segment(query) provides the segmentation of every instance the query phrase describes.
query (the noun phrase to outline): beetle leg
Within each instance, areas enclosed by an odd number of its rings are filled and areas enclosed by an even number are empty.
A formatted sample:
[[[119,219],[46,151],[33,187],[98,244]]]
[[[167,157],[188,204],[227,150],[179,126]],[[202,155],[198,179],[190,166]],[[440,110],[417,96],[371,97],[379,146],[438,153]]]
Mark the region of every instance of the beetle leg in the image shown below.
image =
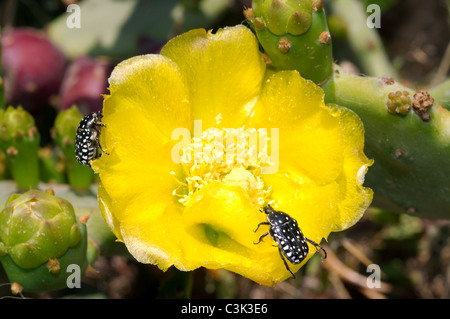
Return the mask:
[[[111,155],[108,153],[104,150],[103,149],[100,144],[101,143],[97,142],[98,147],[101,149],[102,153],[104,153],[108,155]]]
[[[99,130],[95,130],[95,131],[97,134],[94,140],[95,145],[101,149],[102,153],[104,153],[108,155],[111,155],[108,153],[104,150],[103,149],[100,144],[99,138],[100,132]],[[96,125],[99,126],[106,126],[102,124],[100,124],[102,125],[98,124]],[[101,154],[100,155],[101,157]]]
[[[327,257],[327,253],[325,249],[323,247],[312,240],[308,238],[305,237],[305,239],[315,247],[318,252],[319,250],[323,252],[322,254],[321,252],[322,256],[322,261],[324,261]]]
[[[254,243],[255,245],[260,243],[263,239],[265,237],[270,233],[268,232],[264,233],[259,239],[258,242],[255,243],[254,241]]]
[[[257,225],[257,228],[253,231],[256,232],[257,232],[260,226],[263,225],[270,225],[270,223],[268,222],[261,222],[261,223]]]
[[[279,253],[282,259],[287,270],[291,273],[293,278],[295,279],[296,278],[294,274],[290,269],[287,262],[286,261],[283,255],[283,253],[280,247],[278,247]]]

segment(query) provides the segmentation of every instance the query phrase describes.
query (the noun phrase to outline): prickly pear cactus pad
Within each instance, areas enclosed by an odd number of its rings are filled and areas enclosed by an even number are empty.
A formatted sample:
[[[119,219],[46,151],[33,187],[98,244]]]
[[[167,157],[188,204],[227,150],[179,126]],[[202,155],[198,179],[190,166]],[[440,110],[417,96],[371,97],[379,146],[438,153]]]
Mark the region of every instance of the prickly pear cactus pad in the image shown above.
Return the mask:
[[[436,102],[428,92],[421,90],[416,91],[405,87],[391,78],[362,77],[347,73],[336,65],[332,80],[323,85],[326,95],[326,101],[344,105],[357,113],[363,121],[366,132],[365,152],[376,161],[367,176],[366,181],[375,191],[374,204],[379,207],[399,212],[405,212],[425,218],[449,218],[450,214],[450,147],[450,112]]]
[[[389,66],[376,31],[364,25],[367,18],[360,1],[345,0],[341,1],[330,1],[334,13],[344,18],[348,25],[349,36],[357,34],[357,38],[349,39],[371,58],[361,59],[372,65],[368,70],[378,69],[374,73],[385,72],[384,76],[374,77],[353,74],[333,63],[330,45],[331,41],[322,1],[318,0],[255,0],[245,14],[272,66],[277,70],[298,70],[303,76],[316,82],[324,89],[326,102],[338,104],[355,112],[363,122],[366,134],[365,153],[374,160],[374,165],[367,175],[366,184],[374,190],[374,206],[392,211],[414,214],[423,218],[450,218],[450,183],[448,178],[450,165],[450,112],[442,106],[425,90],[414,90],[403,85],[393,78],[397,73]],[[445,94],[437,92],[445,103]],[[357,14],[354,22],[351,18]]]
[[[67,201],[53,195],[51,191],[45,192],[38,190],[31,190],[22,194],[12,194],[7,201],[4,208],[0,213],[0,261],[10,281],[20,284],[25,291],[40,291],[61,289],[67,287],[67,279],[70,274],[67,270],[69,265],[77,265],[81,274],[87,266],[86,259],[87,240],[86,227],[76,217],[72,205]]]
[[[323,91],[312,82],[302,78],[297,71],[284,71],[267,76],[265,63],[256,39],[250,30],[243,26],[223,28],[216,33],[196,29],[176,37],[166,44],[159,55],[145,55],[127,59],[115,68],[110,79],[110,94],[105,97],[103,109],[103,127],[100,141],[107,154],[92,162],[92,166],[100,178],[98,197],[103,216],[119,240],[123,241],[133,256],[140,262],[155,264],[164,271],[173,265],[180,270],[193,270],[200,267],[231,270],[261,284],[271,286],[291,276],[270,239],[255,245],[264,230],[254,231],[258,224],[266,220],[261,208],[268,204],[287,212],[296,220],[306,236],[318,244],[331,233],[344,230],[358,221],[372,200],[372,191],[363,186],[365,173],[372,162],[363,154],[364,132],[360,119],[352,112],[336,105],[325,106]],[[317,251],[311,245],[309,255],[299,264],[290,267],[294,273]],[[257,136],[268,144],[253,145]]]

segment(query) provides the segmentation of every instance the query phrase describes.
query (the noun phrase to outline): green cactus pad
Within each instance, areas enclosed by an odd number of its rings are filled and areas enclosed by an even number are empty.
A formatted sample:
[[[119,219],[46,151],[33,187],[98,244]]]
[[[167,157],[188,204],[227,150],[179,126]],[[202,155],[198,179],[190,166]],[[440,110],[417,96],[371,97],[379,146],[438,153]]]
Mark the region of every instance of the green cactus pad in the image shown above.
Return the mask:
[[[364,124],[365,132],[365,152],[369,158],[374,159],[374,165],[367,171],[365,184],[374,190],[374,206],[402,213],[408,212],[423,218],[450,218],[450,144],[450,112],[437,103],[424,91],[417,92],[405,87],[389,78],[362,77],[345,72],[342,68],[335,66],[333,78],[322,86],[325,92],[325,102],[334,103],[347,107],[358,114]],[[411,102],[411,106],[394,111],[399,107],[406,105]]]

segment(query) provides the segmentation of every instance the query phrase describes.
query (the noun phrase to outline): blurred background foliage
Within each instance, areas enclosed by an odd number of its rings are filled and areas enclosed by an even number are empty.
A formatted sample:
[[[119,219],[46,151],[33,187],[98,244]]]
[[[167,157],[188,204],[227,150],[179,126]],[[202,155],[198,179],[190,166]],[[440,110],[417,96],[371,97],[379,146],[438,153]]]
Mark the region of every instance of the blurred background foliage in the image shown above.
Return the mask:
[[[23,297],[40,298],[243,298],[450,298],[450,220],[427,220],[370,208],[360,222],[347,231],[330,236],[325,246],[329,254],[328,260],[321,264],[318,254],[300,270],[296,279],[290,279],[271,288],[258,285],[247,279],[226,271],[200,269],[187,273],[171,269],[163,273],[155,266],[137,263],[122,248],[97,257],[91,271],[86,272],[82,280],[82,288],[36,293],[23,293]],[[54,121],[59,113],[75,104],[83,115],[101,108],[101,99],[92,98],[106,92],[107,78],[114,65],[126,58],[140,54],[157,53],[169,38],[193,28],[215,29],[244,22],[243,9],[251,6],[251,0],[169,0],[165,1],[111,0],[58,1],[54,0],[1,0],[0,5],[0,24],[3,30],[26,27],[43,31],[66,58],[64,78],[77,77],[84,85],[64,84],[65,80],[60,80],[60,86],[37,107],[28,106],[20,101],[14,101],[32,113],[41,136],[40,145],[42,152],[50,153],[56,160],[48,165],[58,162],[58,148],[52,136]],[[424,2],[420,0],[363,0],[364,8],[373,2],[382,8],[381,28],[377,30],[389,59],[404,84],[414,87],[440,83],[447,77],[450,61],[449,1],[439,0]],[[340,65],[357,73],[367,74],[367,68],[351,45],[346,24],[333,10],[332,0],[325,1],[333,45],[334,57]],[[65,190],[59,190],[57,185],[67,183],[67,178],[58,174],[60,179],[41,179],[71,199],[77,211],[95,210],[95,190],[81,195]],[[382,288],[368,289],[366,283],[369,264],[379,264],[382,274]],[[69,4],[77,4],[81,10],[81,28],[67,28],[67,22],[73,12],[66,12]],[[11,297],[11,288],[4,273],[0,269],[0,297]],[[4,184],[0,192],[1,204],[9,195],[8,184]],[[89,206],[77,205],[80,198],[85,202],[88,196]],[[8,67],[3,60],[3,69],[6,74]]]

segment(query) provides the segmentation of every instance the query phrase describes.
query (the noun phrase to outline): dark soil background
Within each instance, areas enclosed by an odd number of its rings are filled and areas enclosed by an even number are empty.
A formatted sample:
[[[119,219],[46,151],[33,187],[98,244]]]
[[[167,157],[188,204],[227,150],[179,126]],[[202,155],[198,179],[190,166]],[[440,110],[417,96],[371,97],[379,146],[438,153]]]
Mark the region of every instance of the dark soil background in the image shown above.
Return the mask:
[[[449,21],[449,7],[445,0],[435,0],[426,2],[418,0],[408,0],[404,1],[397,1],[387,10],[382,14],[382,26],[379,30],[385,44],[387,52],[392,61],[397,62],[402,76],[411,83],[416,83],[423,85],[431,82],[437,70],[441,64],[450,39]]]

